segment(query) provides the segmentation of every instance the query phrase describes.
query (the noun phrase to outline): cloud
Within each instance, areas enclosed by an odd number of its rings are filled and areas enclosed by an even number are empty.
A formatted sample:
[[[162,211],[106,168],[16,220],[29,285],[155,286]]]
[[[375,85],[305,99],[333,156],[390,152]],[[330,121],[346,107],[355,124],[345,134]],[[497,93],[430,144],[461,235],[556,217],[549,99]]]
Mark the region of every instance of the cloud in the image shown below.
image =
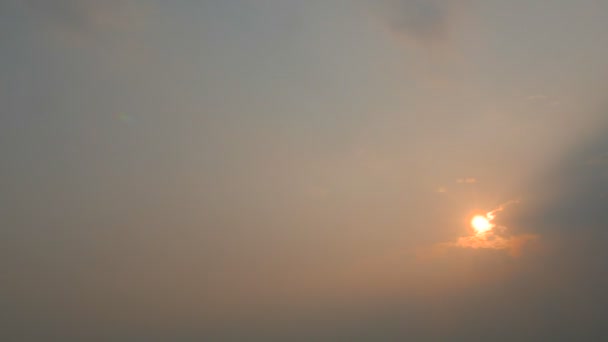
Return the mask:
[[[443,44],[449,40],[452,32],[456,23],[456,19],[464,1],[452,0],[385,0],[380,12],[386,24],[392,32],[406,37],[419,44],[430,46]]]
[[[485,234],[461,237],[455,242],[449,243],[446,245],[456,247],[476,249],[485,249],[508,250],[512,256],[519,256],[522,249],[527,243],[538,239],[538,235],[528,234],[514,236],[504,237],[492,232],[490,232]]]
[[[141,19],[146,12],[141,5],[134,5],[132,1],[122,0],[108,0],[104,1],[90,0],[26,0],[24,3],[29,14],[35,16],[40,20],[53,27],[53,29],[67,33],[79,35],[88,35],[105,31],[115,32],[124,30],[137,25],[141,23]]]
[[[472,177],[467,177],[469,178],[461,178],[457,179],[457,183],[464,184],[472,184],[477,183],[477,179]]]
[[[601,154],[594,157],[586,161],[588,162],[585,162],[589,165],[608,165],[608,152]]]
[[[526,98],[531,101],[544,100],[548,99],[549,98],[545,95],[539,94],[535,95],[531,95]]]
[[[495,217],[497,212],[499,212],[504,211],[506,207],[515,204],[519,204],[519,200],[511,200],[502,204],[495,209],[489,212],[488,215],[492,217],[492,219]]]
[[[482,231],[477,231],[472,234],[467,236],[459,237],[456,241],[440,244],[440,246],[447,247],[454,247],[476,249],[484,249],[507,250],[513,256],[519,256],[523,247],[529,242],[538,239],[538,235],[529,234],[515,235],[510,235],[508,231],[507,227],[497,225],[493,222],[499,212],[503,211],[509,206],[520,202],[517,200],[511,200],[486,213],[485,216],[489,225],[489,229]]]
[[[540,104],[548,106],[557,106],[561,105],[561,102],[550,97],[546,95],[540,94],[535,94],[527,96],[527,100],[532,103]]]

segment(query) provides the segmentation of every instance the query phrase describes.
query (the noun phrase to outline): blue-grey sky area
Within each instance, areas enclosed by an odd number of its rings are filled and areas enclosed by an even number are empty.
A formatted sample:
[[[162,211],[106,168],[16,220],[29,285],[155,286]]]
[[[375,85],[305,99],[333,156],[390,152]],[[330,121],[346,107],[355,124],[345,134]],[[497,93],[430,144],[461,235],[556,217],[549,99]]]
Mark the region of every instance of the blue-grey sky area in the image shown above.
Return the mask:
[[[608,339],[608,272],[608,106],[608,2],[597,0],[228,0],[224,1],[80,0],[0,0],[0,337],[1,341],[564,341]],[[482,226],[469,224],[476,214]]]

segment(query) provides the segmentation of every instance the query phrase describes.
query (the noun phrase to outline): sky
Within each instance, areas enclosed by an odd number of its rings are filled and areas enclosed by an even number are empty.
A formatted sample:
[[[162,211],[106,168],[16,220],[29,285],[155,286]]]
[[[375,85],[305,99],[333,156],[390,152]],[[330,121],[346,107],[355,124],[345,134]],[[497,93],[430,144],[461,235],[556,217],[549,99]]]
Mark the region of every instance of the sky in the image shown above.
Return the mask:
[[[608,2],[597,0],[309,0],[160,1],[156,0],[0,0],[0,338],[4,341],[541,341],[599,340],[608,338],[605,318],[608,313],[608,232],[608,109],[605,98],[608,87]],[[475,230],[470,223],[477,214],[489,230]]]

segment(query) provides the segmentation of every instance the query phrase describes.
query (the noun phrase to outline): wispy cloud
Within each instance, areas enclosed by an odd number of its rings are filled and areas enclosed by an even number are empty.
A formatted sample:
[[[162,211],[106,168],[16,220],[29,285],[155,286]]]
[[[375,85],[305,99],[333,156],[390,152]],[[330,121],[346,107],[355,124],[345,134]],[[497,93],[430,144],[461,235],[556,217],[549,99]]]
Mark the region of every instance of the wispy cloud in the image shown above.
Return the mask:
[[[476,249],[487,249],[506,250],[513,256],[520,256],[523,246],[527,243],[538,239],[538,235],[528,234],[514,236],[504,237],[492,232],[481,235],[476,235],[461,237],[455,242],[449,243],[446,245],[456,247]]]
[[[545,95],[539,94],[535,94],[537,95],[531,95],[527,97],[528,100],[532,101],[545,100],[549,98]]]

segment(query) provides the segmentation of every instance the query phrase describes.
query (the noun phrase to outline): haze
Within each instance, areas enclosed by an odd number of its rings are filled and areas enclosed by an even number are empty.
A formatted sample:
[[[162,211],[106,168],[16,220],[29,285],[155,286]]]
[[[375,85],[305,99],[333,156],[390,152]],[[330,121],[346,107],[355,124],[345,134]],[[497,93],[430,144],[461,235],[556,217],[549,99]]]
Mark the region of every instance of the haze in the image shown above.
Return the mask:
[[[188,1],[0,0],[0,339],[7,341],[558,341],[606,340],[608,268],[608,116],[605,102],[608,74],[608,2],[593,0],[481,0],[266,0]],[[509,245],[455,243],[470,234],[472,217],[515,201],[499,213],[494,222]]]

